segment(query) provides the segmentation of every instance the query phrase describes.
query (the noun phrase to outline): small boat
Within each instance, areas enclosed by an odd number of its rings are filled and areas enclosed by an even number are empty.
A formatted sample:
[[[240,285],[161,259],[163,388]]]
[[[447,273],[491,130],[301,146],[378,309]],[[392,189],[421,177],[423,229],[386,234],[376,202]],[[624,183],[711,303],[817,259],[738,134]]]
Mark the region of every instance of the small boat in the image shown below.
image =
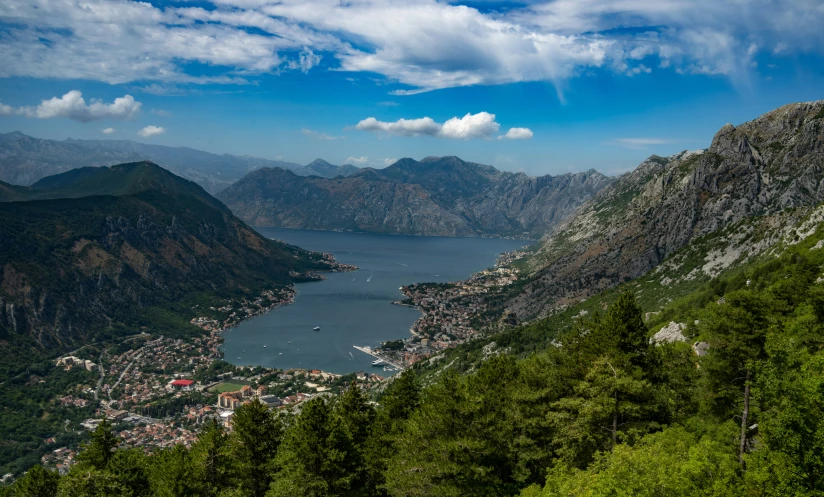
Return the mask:
[[[395,369],[390,366],[385,366],[383,369],[383,371],[388,372],[395,371]]]
[[[379,358],[371,362],[372,367],[373,366],[380,366],[384,365],[384,360]]]
[[[317,326],[313,328],[313,331],[319,331],[322,329],[318,326]]]
[[[266,348],[268,346],[264,344],[263,347],[264,348]]]

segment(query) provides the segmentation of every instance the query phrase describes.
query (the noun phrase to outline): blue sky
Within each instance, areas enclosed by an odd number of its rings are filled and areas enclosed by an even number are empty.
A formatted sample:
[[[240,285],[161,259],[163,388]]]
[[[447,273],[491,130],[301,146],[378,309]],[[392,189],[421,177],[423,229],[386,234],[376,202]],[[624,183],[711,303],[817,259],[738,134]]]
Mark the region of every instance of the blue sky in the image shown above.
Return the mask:
[[[611,175],[632,168],[652,153],[663,155],[707,146],[716,130],[726,122],[741,123],[785,103],[824,99],[824,3],[816,0],[693,1],[673,0],[573,0],[451,3],[430,1],[230,0],[138,3],[122,0],[6,0],[0,9],[0,132],[19,130],[36,137],[122,139],[307,163],[315,158],[381,167],[398,158],[449,155],[531,174],[551,174],[595,168]]]

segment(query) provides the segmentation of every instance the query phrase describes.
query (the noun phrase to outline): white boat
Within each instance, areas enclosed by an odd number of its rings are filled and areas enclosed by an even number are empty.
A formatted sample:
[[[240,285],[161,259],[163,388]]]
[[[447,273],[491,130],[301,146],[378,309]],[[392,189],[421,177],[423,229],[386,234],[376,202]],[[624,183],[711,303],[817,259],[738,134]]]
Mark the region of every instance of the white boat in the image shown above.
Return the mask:
[[[371,362],[372,367],[373,366],[380,366],[384,365],[384,360],[379,358]]]
[[[263,348],[266,348],[267,346],[268,345],[263,345]]]
[[[318,326],[317,326],[313,328],[313,331],[319,331],[322,329]]]

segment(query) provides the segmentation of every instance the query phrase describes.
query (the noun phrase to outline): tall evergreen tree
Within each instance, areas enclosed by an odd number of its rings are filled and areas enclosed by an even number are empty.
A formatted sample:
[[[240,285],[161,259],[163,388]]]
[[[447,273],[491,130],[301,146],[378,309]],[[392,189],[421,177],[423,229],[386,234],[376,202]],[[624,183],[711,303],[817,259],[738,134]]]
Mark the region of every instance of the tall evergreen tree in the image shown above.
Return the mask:
[[[245,495],[253,497],[261,497],[266,493],[272,478],[273,468],[272,463],[277,453],[281,441],[283,428],[281,423],[268,408],[265,404],[256,399],[250,403],[242,406],[236,410],[232,420],[233,432],[230,439],[230,453],[234,463],[234,473],[237,485]]]
[[[39,465],[35,465],[21,478],[13,485],[13,495],[16,497],[53,497],[57,492],[58,483],[60,478],[58,472],[48,470]]]
[[[358,471],[354,445],[348,432],[344,427],[340,417],[336,415],[323,399],[317,398],[309,401],[304,405],[301,414],[287,431],[276,460],[278,471],[273,480],[268,496],[273,497],[285,496],[302,497],[332,497],[356,494],[358,490],[356,486]]]
[[[748,450],[749,428],[754,421],[752,411],[751,390],[759,364],[766,358],[765,342],[769,325],[769,317],[770,301],[749,290],[739,290],[725,296],[725,301],[711,308],[709,319],[703,324],[709,337],[710,351],[705,362],[708,384],[708,397],[716,413],[724,416],[733,415],[740,418],[739,459],[742,466],[744,465],[744,454]],[[737,410],[731,413],[729,405],[739,406]]]
[[[143,452],[137,449],[132,449],[124,450],[122,449],[115,452],[109,462],[108,467],[109,472],[114,475],[130,497],[149,497],[151,493],[147,458]]]
[[[199,434],[198,439],[191,449],[191,456],[194,475],[194,482],[197,494],[206,497],[216,496],[230,486],[231,455],[229,451],[229,438],[225,430],[216,420],[212,419],[206,425]]]
[[[194,470],[189,451],[181,445],[177,445],[171,448],[162,450],[153,455],[150,466],[152,495],[156,497],[185,497],[197,495],[194,479]]]
[[[82,446],[77,458],[79,464],[91,467],[98,470],[104,470],[113,456],[119,441],[112,432],[111,424],[105,416],[102,421],[95,429],[92,433],[90,441]]]

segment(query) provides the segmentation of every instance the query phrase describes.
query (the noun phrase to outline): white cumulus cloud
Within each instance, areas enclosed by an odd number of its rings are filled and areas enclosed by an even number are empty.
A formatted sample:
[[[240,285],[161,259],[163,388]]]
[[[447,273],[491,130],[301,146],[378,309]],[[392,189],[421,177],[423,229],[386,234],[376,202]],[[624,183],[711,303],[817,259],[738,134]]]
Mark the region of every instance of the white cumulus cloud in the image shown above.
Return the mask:
[[[164,127],[160,127],[152,125],[148,125],[136,133],[141,136],[146,138],[151,137],[165,133],[166,129]]]
[[[37,107],[22,107],[17,110],[18,113],[29,117],[44,119],[63,117],[82,122],[88,122],[101,119],[130,119],[138,113],[142,104],[134,100],[132,96],[128,94],[114,100],[113,103],[107,104],[98,99],[93,99],[87,104],[80,91],[72,90],[60,97],[54,97],[48,100],[43,100]]]
[[[529,128],[517,127],[513,127],[508,130],[507,133],[499,137],[503,139],[518,140],[522,140],[531,139],[533,136],[533,132]]]
[[[4,104],[0,101],[0,116],[7,116],[15,114],[15,109],[11,106]]]
[[[369,159],[367,156],[364,156],[358,157],[351,156],[347,158],[345,162],[350,164],[357,165],[363,165],[367,163]]]
[[[369,117],[356,124],[355,129],[366,131],[381,132],[402,136],[416,136],[425,135],[434,136],[441,130],[442,125],[427,117],[409,120],[402,118],[394,122],[388,122],[380,121],[373,117]]]
[[[358,123],[354,128],[362,131],[381,132],[401,136],[431,136],[452,139],[490,138],[498,132],[500,125],[495,120],[495,115],[487,112],[480,112],[476,114],[467,113],[464,117],[454,117],[441,124],[428,117],[413,119],[402,119],[392,122],[380,121],[373,117],[366,118]]]
[[[108,128],[106,128],[101,131],[104,134],[112,134],[116,131],[114,128],[110,127]]]

